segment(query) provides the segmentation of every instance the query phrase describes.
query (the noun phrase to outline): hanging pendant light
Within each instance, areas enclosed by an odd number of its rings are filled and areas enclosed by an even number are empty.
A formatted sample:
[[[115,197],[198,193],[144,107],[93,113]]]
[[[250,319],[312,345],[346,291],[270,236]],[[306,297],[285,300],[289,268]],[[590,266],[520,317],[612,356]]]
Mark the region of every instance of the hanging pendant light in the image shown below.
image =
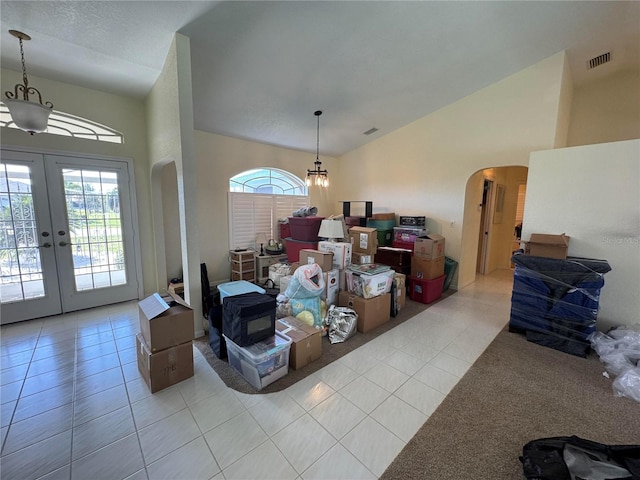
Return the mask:
[[[319,159],[319,119],[322,111],[317,110],[314,114],[317,118],[317,142],[316,159],[314,163],[315,167],[314,169],[308,169],[307,172],[306,183],[307,187],[313,185],[323,187],[329,187],[328,171],[325,169],[321,169],[321,163]]]
[[[23,84],[16,84],[14,88],[14,92],[9,91],[5,92],[6,97],[3,101],[7,107],[13,121],[17,127],[31,134],[38,133],[46,131],[49,117],[54,105],[50,102],[42,103],[42,98],[40,92],[35,88],[29,86],[26,71],[23,47],[23,40],[31,40],[30,36],[22,32],[15,30],[9,30],[9,33],[19,39],[23,79]],[[29,100],[29,95],[37,95],[38,103]]]

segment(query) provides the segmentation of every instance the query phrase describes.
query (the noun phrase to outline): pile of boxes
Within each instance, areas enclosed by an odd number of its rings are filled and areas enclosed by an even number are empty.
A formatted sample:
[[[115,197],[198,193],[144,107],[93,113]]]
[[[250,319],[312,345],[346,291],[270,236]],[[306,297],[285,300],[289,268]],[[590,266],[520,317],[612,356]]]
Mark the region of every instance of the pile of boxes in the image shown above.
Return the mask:
[[[441,297],[445,278],[445,257],[444,252],[445,240],[442,235],[431,234],[417,238],[414,244],[414,250],[411,262],[411,274],[409,278],[409,282],[410,296],[412,300],[424,303],[430,303]]]
[[[140,331],[136,336],[136,345],[138,368],[152,393],[156,392],[193,376],[194,372],[192,342],[194,335],[193,309],[177,295],[165,300],[156,293],[139,302],[139,311]],[[168,302],[176,304],[171,307]]]

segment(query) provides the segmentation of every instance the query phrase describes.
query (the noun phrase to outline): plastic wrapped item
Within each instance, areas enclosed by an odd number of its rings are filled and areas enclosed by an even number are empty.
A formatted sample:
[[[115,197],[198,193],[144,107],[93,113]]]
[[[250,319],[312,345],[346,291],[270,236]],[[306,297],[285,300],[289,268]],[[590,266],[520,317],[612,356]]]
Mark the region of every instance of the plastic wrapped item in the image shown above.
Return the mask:
[[[277,263],[269,266],[269,271],[268,275],[270,280],[272,280],[275,286],[279,288],[281,278],[290,274],[291,264]]]
[[[604,284],[604,274],[611,269],[608,263],[604,260],[569,257],[565,260],[525,255],[513,255],[512,262],[516,265],[514,279],[509,327],[511,331],[526,333],[529,340],[567,353],[585,357],[590,349],[588,338],[596,329],[596,321],[599,308],[600,291]]]
[[[297,298],[311,298],[321,296],[325,289],[324,276],[320,266],[315,264],[310,264],[302,265],[296,269],[284,294],[290,299]]]
[[[390,292],[395,272],[385,265],[371,264],[367,265],[352,265],[345,270],[345,278],[348,291],[364,298],[372,298]]]
[[[617,376],[612,384],[613,389],[617,396],[624,396],[640,402],[640,323],[631,327],[620,327],[610,330],[607,334],[600,332],[596,332],[589,337],[593,349],[598,354],[608,373]]]
[[[640,403],[640,367],[636,367],[625,371],[613,381],[612,386],[617,396],[622,396],[630,398]]]
[[[328,327],[328,335],[329,339],[332,344],[343,342],[355,334],[357,326],[357,321],[358,315],[354,310],[346,307],[338,307],[332,304],[327,313],[326,323]]]
[[[292,216],[295,217],[302,217],[313,216],[317,215],[317,211],[318,211],[317,207],[311,206],[309,207],[303,207],[299,209],[292,212]]]

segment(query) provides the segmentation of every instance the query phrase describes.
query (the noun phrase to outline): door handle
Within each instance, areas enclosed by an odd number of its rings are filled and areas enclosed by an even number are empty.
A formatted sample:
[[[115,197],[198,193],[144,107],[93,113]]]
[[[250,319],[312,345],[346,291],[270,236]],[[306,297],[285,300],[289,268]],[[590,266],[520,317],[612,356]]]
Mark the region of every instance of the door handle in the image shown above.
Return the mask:
[[[63,247],[69,245],[69,243],[64,241],[60,241],[59,244],[59,246]]]
[[[47,242],[45,243],[39,247],[43,248],[50,248],[52,246],[51,243]]]

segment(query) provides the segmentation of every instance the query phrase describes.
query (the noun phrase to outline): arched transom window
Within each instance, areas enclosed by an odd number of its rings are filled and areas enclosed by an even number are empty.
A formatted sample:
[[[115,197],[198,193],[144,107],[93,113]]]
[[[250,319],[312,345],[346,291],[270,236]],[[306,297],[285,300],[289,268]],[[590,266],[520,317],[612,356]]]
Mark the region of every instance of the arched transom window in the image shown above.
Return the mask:
[[[123,144],[124,140],[122,133],[116,131],[110,128],[87,119],[68,114],[60,111],[53,110],[50,115],[47,130],[43,133],[108,142]],[[0,127],[18,128],[14,123],[9,113],[8,109],[4,103],[0,103]]]
[[[260,193],[283,195],[307,195],[307,188],[304,182],[296,176],[286,171],[273,168],[260,168],[246,171],[236,175],[229,180],[229,192]]]

